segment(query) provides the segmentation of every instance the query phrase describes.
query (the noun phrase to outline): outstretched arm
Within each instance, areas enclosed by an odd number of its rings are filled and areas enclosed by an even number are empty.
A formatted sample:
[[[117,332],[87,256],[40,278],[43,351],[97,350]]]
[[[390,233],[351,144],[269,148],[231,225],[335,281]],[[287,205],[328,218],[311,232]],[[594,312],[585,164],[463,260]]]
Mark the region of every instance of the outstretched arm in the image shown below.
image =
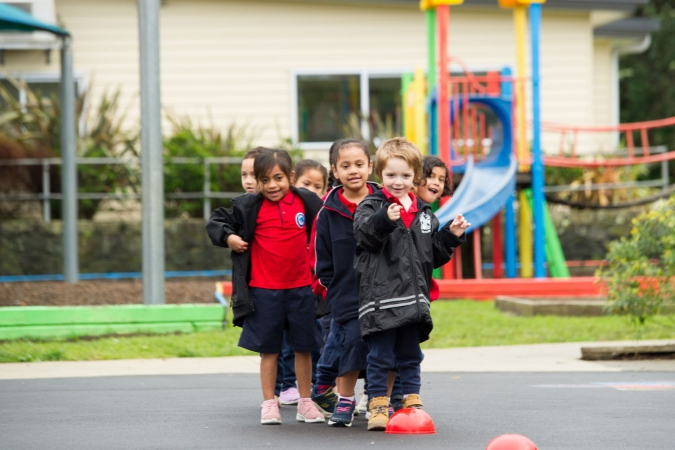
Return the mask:
[[[460,214],[450,223],[439,230],[439,220],[433,215],[432,222],[432,230],[438,230],[433,237],[433,245],[434,267],[440,267],[447,263],[452,257],[454,253],[454,249],[466,241],[464,233],[467,228],[471,225]]]

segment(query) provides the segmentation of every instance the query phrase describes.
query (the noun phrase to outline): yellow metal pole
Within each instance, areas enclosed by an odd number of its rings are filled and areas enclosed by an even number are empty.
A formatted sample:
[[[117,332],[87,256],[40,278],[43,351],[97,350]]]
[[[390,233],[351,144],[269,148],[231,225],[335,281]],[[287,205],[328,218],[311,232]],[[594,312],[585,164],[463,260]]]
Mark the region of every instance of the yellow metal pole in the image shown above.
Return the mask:
[[[527,198],[525,193],[522,189],[519,193],[519,237],[518,241],[519,245],[521,269],[521,277],[525,278],[529,278],[533,277],[533,243],[532,220],[532,212]]]
[[[529,170],[529,164],[523,162],[529,160],[526,132],[525,113],[526,102],[525,99],[525,88],[526,64],[525,60],[526,50],[527,22],[527,13],[526,6],[517,3],[514,8],[514,22],[516,38],[516,60],[517,70],[516,74],[517,110],[517,137],[516,141],[518,157],[521,162],[520,167],[520,172],[525,172]]]
[[[426,81],[423,69],[419,68],[415,71],[414,80],[412,88],[414,92],[414,141],[422,154],[424,155],[428,154],[427,145],[427,139],[426,132],[427,128],[426,119],[426,104],[425,85]]]

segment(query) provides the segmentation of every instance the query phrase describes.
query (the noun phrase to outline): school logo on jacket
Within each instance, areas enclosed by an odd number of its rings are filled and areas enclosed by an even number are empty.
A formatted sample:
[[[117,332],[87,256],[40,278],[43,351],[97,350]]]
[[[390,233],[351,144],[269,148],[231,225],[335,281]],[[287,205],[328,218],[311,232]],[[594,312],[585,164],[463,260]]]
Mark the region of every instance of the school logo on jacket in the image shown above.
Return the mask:
[[[299,228],[303,228],[305,225],[305,215],[302,213],[297,213],[295,217],[295,220],[296,224]]]
[[[431,218],[429,214],[425,212],[424,212],[420,215],[420,219],[421,231],[423,233],[430,233],[431,229]]]

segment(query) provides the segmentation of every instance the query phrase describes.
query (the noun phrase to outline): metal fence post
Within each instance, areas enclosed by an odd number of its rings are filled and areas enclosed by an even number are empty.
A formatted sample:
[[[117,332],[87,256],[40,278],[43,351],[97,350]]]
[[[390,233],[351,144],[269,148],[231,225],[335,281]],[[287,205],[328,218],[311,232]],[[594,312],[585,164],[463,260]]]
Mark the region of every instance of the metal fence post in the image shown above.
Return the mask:
[[[669,190],[668,189],[670,185],[669,178],[669,165],[667,160],[663,160],[665,161],[662,161],[662,187],[663,191]]]
[[[45,223],[50,223],[51,219],[50,202],[50,166],[49,161],[43,160],[42,164],[43,172],[42,170],[43,198],[43,219]]]
[[[143,298],[144,304],[165,304],[164,275],[165,262],[164,241],[164,188],[163,165],[163,145],[161,131],[160,70],[159,31],[159,0],[138,0],[140,60],[141,131],[142,185],[142,232]]]
[[[65,281],[69,283],[77,283],[79,279],[78,240],[78,223],[77,174],[75,120],[75,92],[73,68],[73,58],[70,37],[64,37],[62,41],[61,58],[61,146],[62,166],[61,175],[62,197],[63,247],[63,268]]]
[[[205,158],[203,164],[204,170],[203,197],[203,217],[206,222],[209,219],[211,211],[210,184],[210,162]]]

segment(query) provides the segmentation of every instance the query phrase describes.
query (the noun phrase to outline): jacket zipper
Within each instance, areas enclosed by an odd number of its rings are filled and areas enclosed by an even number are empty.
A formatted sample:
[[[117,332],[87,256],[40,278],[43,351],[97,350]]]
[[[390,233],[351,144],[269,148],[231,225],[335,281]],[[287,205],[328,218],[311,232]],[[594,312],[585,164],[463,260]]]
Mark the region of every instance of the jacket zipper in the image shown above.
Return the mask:
[[[413,274],[413,285],[415,294],[415,298],[417,310],[418,321],[421,321],[421,313],[420,302],[417,285],[417,280],[416,269],[413,257],[412,250],[412,246],[411,239],[412,241],[411,233],[409,228],[406,229],[407,234],[408,246],[408,251],[409,259],[411,263]]]

